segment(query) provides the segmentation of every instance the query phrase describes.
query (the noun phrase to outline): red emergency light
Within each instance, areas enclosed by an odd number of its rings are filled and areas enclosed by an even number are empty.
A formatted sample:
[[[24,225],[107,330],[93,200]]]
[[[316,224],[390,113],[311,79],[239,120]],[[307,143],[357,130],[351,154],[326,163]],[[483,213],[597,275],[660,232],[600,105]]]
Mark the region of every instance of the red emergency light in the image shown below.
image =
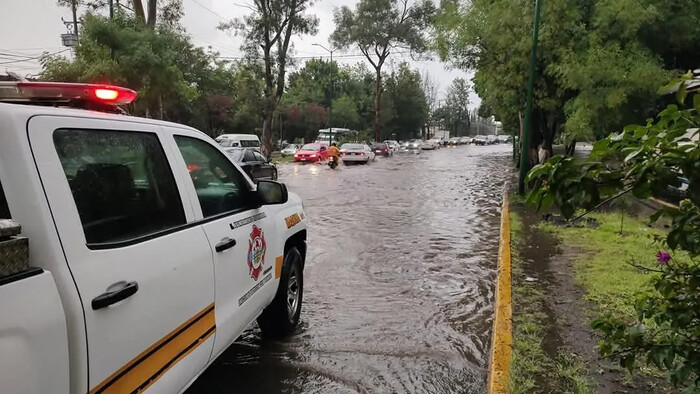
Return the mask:
[[[76,83],[48,82],[22,81],[8,83],[2,83],[0,87],[0,101],[53,101],[60,102],[81,101],[98,103],[117,106],[132,103],[137,97],[137,93],[130,89],[122,87],[107,85]]]

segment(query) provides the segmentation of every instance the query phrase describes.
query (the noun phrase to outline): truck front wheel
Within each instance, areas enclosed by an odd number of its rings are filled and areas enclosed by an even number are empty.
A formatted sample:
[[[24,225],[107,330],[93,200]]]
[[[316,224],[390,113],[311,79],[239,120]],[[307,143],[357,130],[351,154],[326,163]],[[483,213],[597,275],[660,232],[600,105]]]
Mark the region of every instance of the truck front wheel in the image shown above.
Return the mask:
[[[291,247],[285,254],[278,290],[272,302],[263,312],[257,320],[259,326],[264,336],[275,338],[279,338],[289,334],[294,330],[299,323],[303,296],[303,282],[302,255],[296,247]]]

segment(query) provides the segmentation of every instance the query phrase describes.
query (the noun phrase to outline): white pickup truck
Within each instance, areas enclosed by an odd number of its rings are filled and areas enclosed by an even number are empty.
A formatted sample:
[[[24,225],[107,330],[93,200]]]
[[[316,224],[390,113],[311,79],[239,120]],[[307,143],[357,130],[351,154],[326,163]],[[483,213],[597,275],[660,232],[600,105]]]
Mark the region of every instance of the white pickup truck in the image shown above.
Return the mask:
[[[256,319],[264,336],[280,336],[293,332],[299,321],[302,300],[304,259],[306,251],[306,220],[301,200],[280,183],[269,181],[252,182],[212,139],[194,129],[181,125],[119,114],[118,105],[127,104],[137,96],[132,90],[109,86],[18,81],[0,83],[0,220],[0,235],[0,393],[123,393],[140,392],[173,393],[183,391]]]

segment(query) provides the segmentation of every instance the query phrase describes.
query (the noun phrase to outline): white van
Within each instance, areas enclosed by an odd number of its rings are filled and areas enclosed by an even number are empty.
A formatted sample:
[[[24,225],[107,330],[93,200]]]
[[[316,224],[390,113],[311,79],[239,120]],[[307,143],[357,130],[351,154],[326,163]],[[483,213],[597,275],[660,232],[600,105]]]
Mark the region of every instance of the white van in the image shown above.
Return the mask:
[[[223,147],[260,147],[260,141],[257,135],[251,134],[223,134],[218,136],[215,140]]]

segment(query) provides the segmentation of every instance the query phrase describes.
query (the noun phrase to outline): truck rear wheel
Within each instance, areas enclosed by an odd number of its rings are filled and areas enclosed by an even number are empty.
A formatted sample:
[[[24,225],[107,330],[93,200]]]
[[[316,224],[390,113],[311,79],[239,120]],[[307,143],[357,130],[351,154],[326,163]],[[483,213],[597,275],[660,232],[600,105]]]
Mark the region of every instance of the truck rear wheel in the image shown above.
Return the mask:
[[[277,338],[290,334],[296,327],[299,323],[303,296],[303,282],[302,255],[296,247],[291,247],[285,254],[278,290],[272,302],[257,319],[258,324],[264,336],[268,337]]]

